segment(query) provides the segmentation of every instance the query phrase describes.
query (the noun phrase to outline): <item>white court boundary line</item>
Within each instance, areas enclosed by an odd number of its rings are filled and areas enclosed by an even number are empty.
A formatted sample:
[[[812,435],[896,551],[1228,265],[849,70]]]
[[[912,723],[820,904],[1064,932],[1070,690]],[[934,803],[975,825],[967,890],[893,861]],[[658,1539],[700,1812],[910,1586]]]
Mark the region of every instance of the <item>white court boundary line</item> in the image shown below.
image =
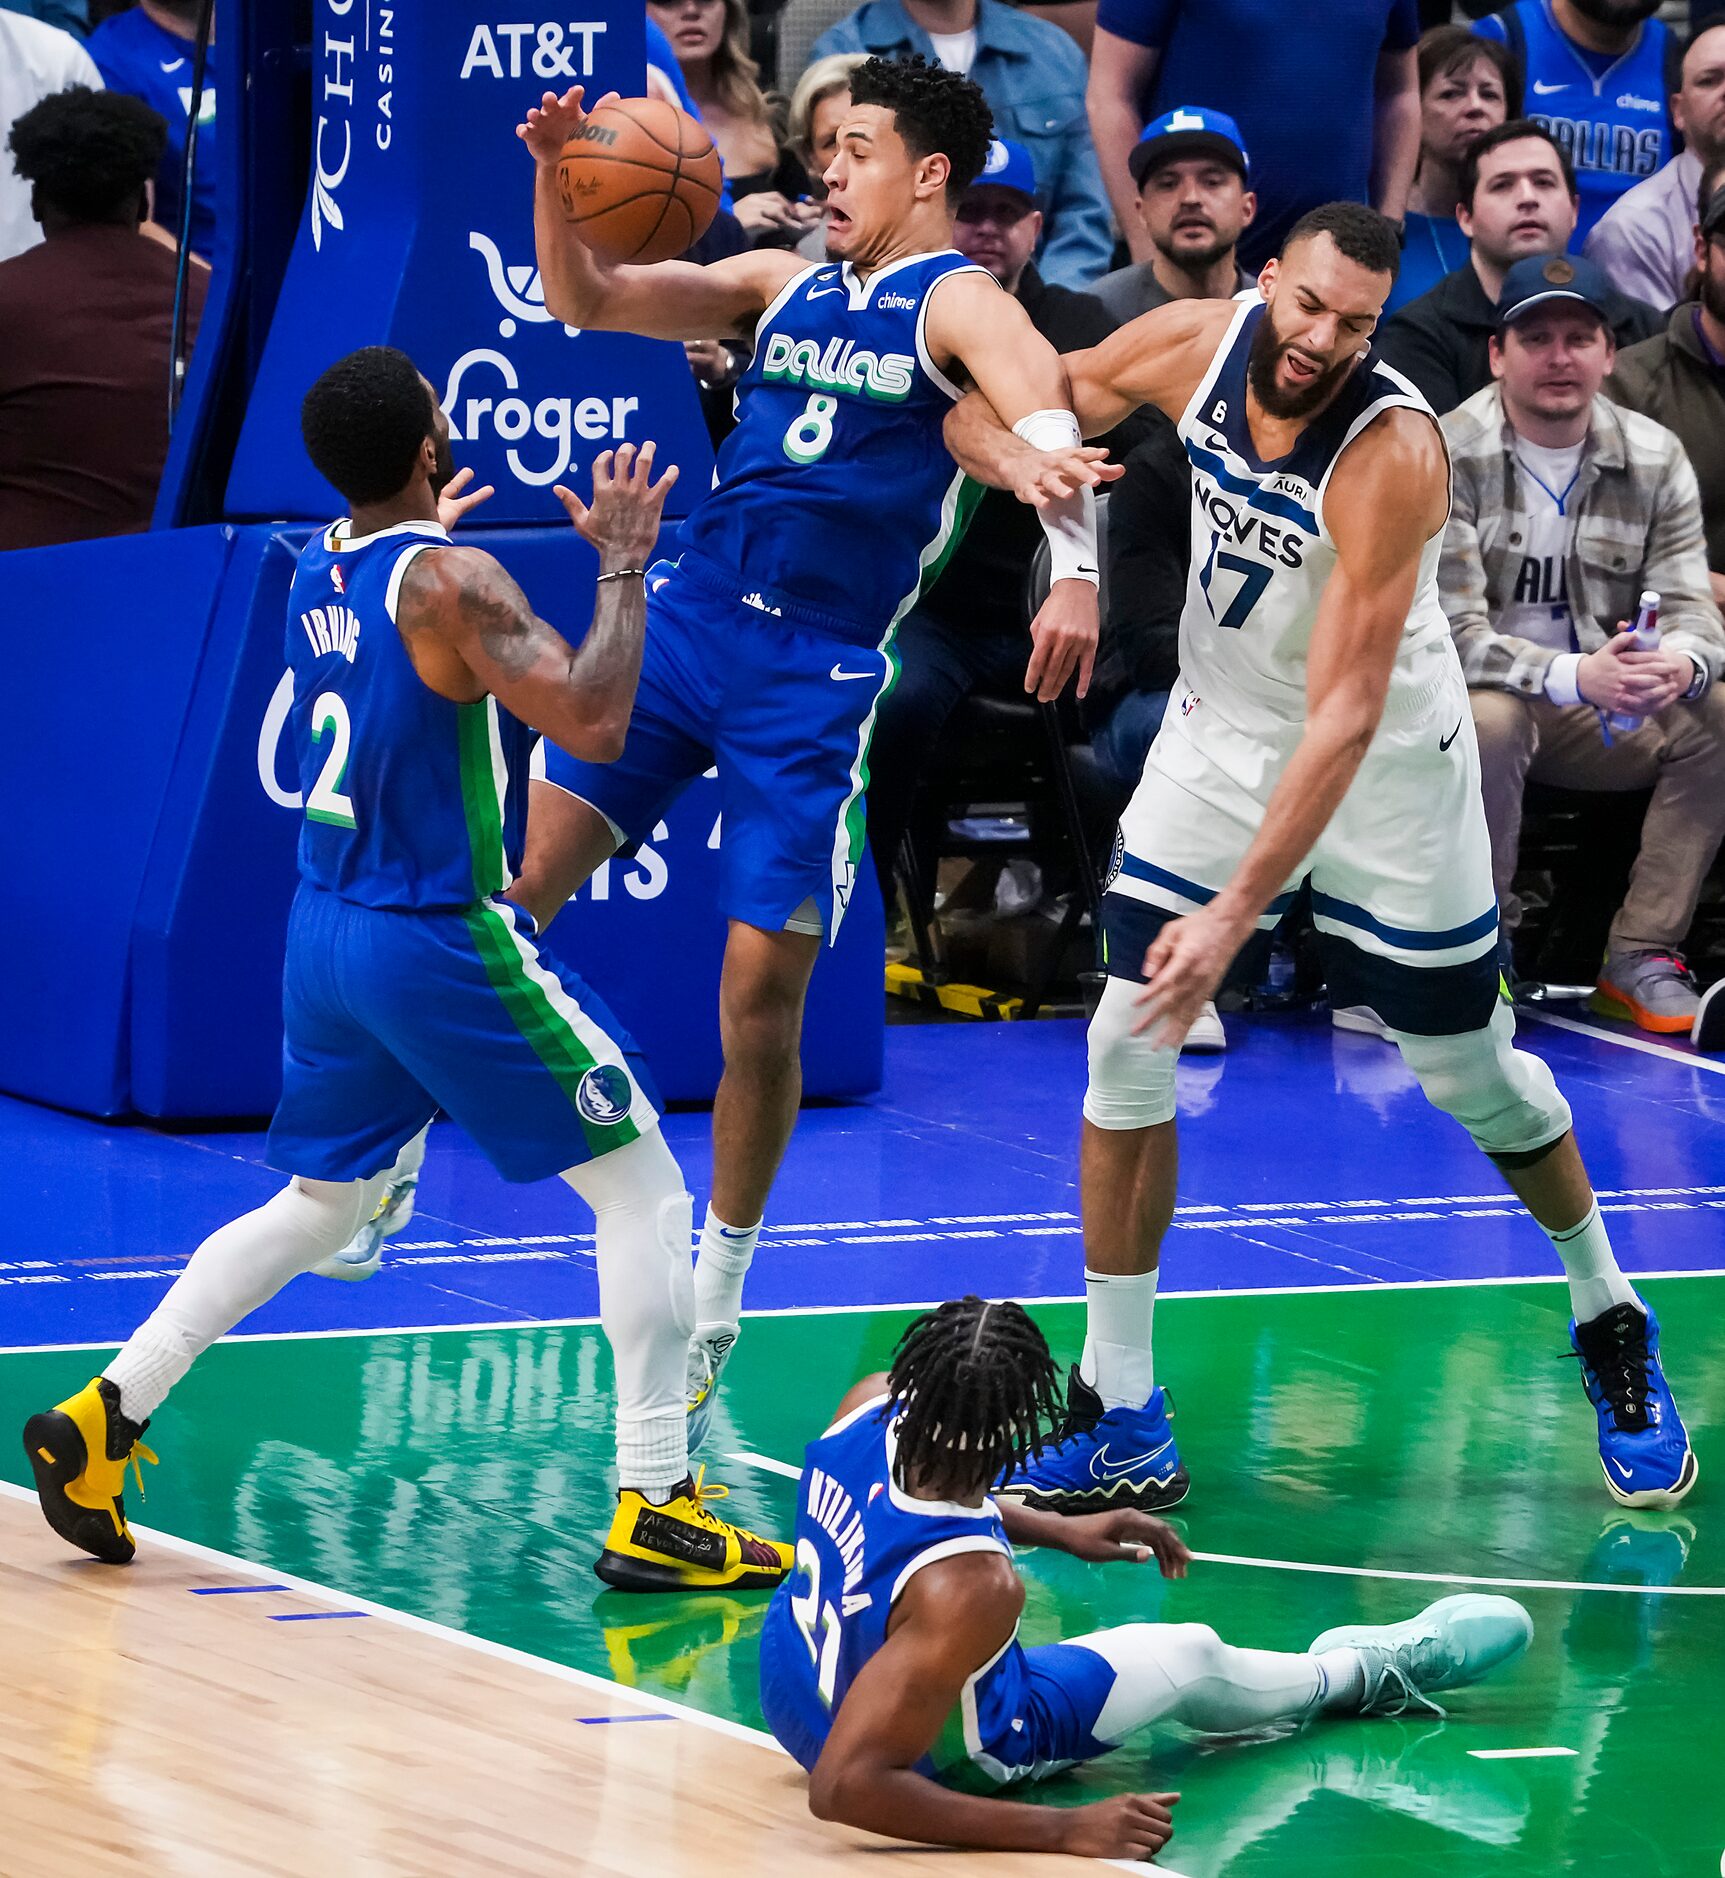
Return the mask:
[[[1227,1287],[1158,1291],[1158,1304],[1184,1300],[1379,1293],[1432,1289],[1497,1288],[1520,1285],[1553,1285],[1567,1283],[1564,1273],[1540,1273],[1459,1278],[1354,1281],[1279,1286]],[[450,1324],[381,1326],[232,1334],[218,1340],[219,1345],[305,1340],[545,1330],[599,1325],[598,1315],[539,1319],[500,1319]],[[744,1309],[742,1317],[749,1320],[812,1316],[847,1315],[933,1310],[947,1299],[917,1301],[853,1303]],[[0,1357],[41,1353],[115,1350],[120,1341],[106,1340],[0,1346]],[[1626,1272],[1630,1282],[1725,1278],[1725,1267]],[[1013,1298],[1026,1307],[1085,1303],[1082,1293]]]
[[[132,1522],[132,1530],[154,1546],[259,1581],[277,1583],[308,1598],[346,1610],[356,1610],[396,1626],[578,1687],[607,1694],[646,1711],[668,1714],[708,1730],[770,1751],[788,1761],[793,1758],[769,1732],[738,1723],[628,1685],[367,1599],[340,1592],[328,1586]],[[1101,1859],[1098,1863],[1129,1871],[1159,1873],[1165,1878],[1183,1878],[1166,1864]],[[35,1492],[0,1479],[0,1496],[36,1507],[38,1502]],[[885,1840],[883,1844],[916,1842]]]
[[[1725,1596],[1725,1586],[1654,1586],[1426,1572],[1305,1562],[1194,1550],[1193,1560],[1216,1564],[1328,1575],[1449,1585],[1458,1584],[1504,1588],[1652,1595]],[[727,1460],[786,1478],[800,1480],[803,1470],[793,1464],[745,1450],[727,1451]]]
[[[1725,1063],[1699,1053],[1684,1052],[1646,1038],[1629,1036],[1592,1024],[1519,1004],[1515,1007],[1518,1018],[1524,1016],[1537,1022],[1690,1068],[1725,1076]]]

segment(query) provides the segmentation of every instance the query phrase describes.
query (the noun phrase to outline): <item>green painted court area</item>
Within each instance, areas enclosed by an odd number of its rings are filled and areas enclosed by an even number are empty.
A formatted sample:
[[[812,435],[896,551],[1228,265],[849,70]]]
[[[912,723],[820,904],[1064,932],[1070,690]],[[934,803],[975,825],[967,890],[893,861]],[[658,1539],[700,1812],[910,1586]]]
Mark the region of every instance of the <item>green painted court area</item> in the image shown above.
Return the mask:
[[[1178,1834],[1163,1863],[1189,1878],[1369,1874],[1371,1878],[1554,1878],[1557,1873],[1715,1874],[1725,1848],[1725,1530],[1715,1513],[1725,1412],[1725,1280],[1697,1277],[1646,1286],[1664,1324],[1668,1368],[1702,1460],[1701,1482],[1679,1514],[1627,1514],[1605,1496],[1575,1363],[1566,1359],[1563,1285],[1467,1286],[1164,1299],[1157,1342],[1194,1488],[1177,1520],[1194,1548],[1235,1562],[1203,1562],[1177,1587],[1134,1565],[1104,1569],[1030,1552],[1025,1640],[1039,1642],[1130,1619],[1205,1620],[1236,1642],[1298,1648],[1331,1623],[1407,1616],[1446,1588],[1366,1571],[1546,1581],[1515,1589],[1537,1624],[1532,1651],[1500,1679],[1450,1698],[1451,1719],[1327,1723],[1275,1740],[1218,1743],[1167,1733],[1039,1791],[1063,1805],[1133,1785],[1182,1790]],[[608,1516],[609,1359],[597,1326],[245,1340],[215,1348],[177,1391],[148,1436],[162,1458],[133,1513],[143,1524],[758,1727],[754,1676],[763,1594],[633,1599],[599,1589],[589,1567]],[[744,1522],[787,1530],[795,1483],[733,1454],[793,1464],[851,1379],[884,1362],[907,1312],[765,1316],[750,1320],[727,1381],[708,1464]],[[11,1427],[91,1374],[91,1354],[53,1351],[0,1357],[0,1424]],[[1039,1312],[1058,1352],[1076,1353],[1080,1306]],[[23,1483],[23,1456],[9,1443],[0,1469]],[[1474,1750],[1568,1750],[1480,1760]]]

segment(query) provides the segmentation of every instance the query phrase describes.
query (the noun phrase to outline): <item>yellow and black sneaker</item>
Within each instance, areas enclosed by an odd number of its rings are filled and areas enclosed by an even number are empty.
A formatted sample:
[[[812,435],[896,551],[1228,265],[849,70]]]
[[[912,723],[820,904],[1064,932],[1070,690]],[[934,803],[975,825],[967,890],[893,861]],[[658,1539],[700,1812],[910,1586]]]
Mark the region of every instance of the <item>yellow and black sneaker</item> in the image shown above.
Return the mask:
[[[43,1512],[52,1528],[64,1539],[101,1560],[118,1565],[131,1562],[136,1549],[125,1515],[122,1493],[127,1465],[133,1466],[143,1492],[140,1458],[155,1464],[157,1457],[140,1439],[148,1424],[129,1421],[121,1414],[119,1389],[101,1376],[51,1410],[30,1417],[23,1436]]]
[[[766,1587],[778,1584],[790,1571],[794,1560],[790,1548],[719,1519],[707,1504],[727,1496],[729,1487],[705,1484],[704,1468],[682,1482],[670,1500],[656,1505],[634,1489],[622,1489],[606,1545],[594,1568],[599,1578],[614,1588],[632,1591],[668,1591]]]

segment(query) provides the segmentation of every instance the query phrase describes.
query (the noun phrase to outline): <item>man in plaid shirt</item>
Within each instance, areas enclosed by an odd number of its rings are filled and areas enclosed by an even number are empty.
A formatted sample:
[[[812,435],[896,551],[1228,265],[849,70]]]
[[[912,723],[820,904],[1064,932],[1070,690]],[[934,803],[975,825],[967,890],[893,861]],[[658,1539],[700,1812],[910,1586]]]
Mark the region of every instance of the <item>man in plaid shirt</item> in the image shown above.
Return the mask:
[[[1628,894],[1613,923],[1594,1008],[1657,1032],[1689,1032],[1699,1003],[1681,952],[1705,875],[1725,833],[1725,694],[1714,685],[1725,665],[1725,625],[1711,596],[1696,476],[1675,434],[1599,395],[1615,356],[1603,273],[1583,258],[1537,255],[1508,269],[1489,355],[1495,380],[1441,420],[1453,461],[1453,503],[1439,572],[1442,598],[1471,693],[1502,924],[1512,933],[1521,911],[1513,890],[1524,786],[1530,778],[1586,791],[1654,789]],[[1660,594],[1662,644],[1645,652],[1620,633],[1646,588]],[[1639,728],[1604,733],[1602,719],[1612,712],[1640,718]]]

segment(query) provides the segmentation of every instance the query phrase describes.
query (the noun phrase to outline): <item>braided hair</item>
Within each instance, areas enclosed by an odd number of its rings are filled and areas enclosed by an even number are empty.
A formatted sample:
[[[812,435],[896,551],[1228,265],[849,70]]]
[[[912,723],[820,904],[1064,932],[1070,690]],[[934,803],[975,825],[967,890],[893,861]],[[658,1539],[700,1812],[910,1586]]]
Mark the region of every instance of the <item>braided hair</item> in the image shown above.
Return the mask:
[[[887,1385],[898,1411],[897,1448],[901,1481],[908,1486],[913,1478],[937,1485],[952,1497],[966,1499],[991,1490],[1003,1476],[1040,1452],[1045,1432],[1061,1411],[1056,1366],[1041,1331],[1020,1305],[967,1295],[921,1315],[907,1328],[896,1349]]]

